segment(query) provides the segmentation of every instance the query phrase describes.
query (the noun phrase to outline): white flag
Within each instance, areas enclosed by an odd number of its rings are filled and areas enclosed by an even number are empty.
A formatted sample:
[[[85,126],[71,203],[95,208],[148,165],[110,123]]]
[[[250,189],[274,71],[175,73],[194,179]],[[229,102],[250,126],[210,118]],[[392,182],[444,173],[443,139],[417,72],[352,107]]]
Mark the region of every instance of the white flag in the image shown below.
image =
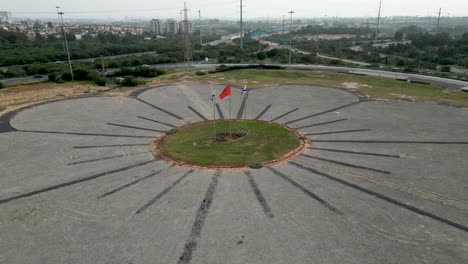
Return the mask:
[[[245,94],[243,93],[247,94],[247,91],[246,84],[244,84],[244,87],[241,91],[241,97]]]

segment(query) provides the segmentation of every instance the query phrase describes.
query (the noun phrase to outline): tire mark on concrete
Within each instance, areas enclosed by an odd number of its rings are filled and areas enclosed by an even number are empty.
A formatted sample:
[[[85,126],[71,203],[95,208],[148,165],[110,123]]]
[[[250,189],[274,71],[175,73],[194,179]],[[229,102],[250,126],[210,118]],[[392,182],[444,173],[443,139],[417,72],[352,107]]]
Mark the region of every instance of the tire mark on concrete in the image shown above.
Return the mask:
[[[201,234],[201,231],[203,227],[210,207],[213,201],[215,192],[218,184],[218,178],[221,172],[217,171],[213,176],[204,199],[201,204],[196,214],[195,220],[192,228],[191,233],[184,247],[184,250],[177,263],[180,264],[187,264],[191,262],[192,258],[193,251],[195,251]]]
[[[247,177],[249,182],[256,197],[259,203],[263,209],[264,213],[270,218],[274,218],[274,214],[272,213],[271,209],[265,199],[263,195],[250,171],[245,171],[244,173]]]
[[[199,117],[205,121],[209,120],[203,115],[195,109],[193,107],[189,106],[186,106]]]
[[[356,154],[373,156],[386,157],[396,158],[400,158],[400,155],[385,154],[375,153],[366,152],[352,151],[346,150],[334,149],[315,147],[309,147],[309,149],[315,150],[319,150],[333,152],[343,153]]]
[[[447,206],[454,207],[468,212],[468,205],[461,201],[451,197],[430,191],[425,190],[408,186],[408,185],[392,181],[387,178],[383,178],[367,174],[360,172],[358,173],[343,169],[333,166],[333,167],[322,164],[314,164],[315,169],[323,169],[337,173],[342,173],[343,175],[356,177],[385,187],[394,190],[407,193],[417,197],[441,204]]]
[[[177,119],[182,120],[183,120],[183,118],[173,113],[162,108],[148,102],[139,98],[134,98],[137,100],[149,106],[153,107],[153,108],[165,113]]]
[[[138,118],[149,121],[156,123],[161,124],[174,128],[176,128],[176,126],[168,123],[163,122],[149,118],[141,116],[137,116]]]
[[[324,125],[335,123],[348,120],[349,119],[344,118],[343,119],[339,119],[331,121],[324,122],[320,123],[313,124],[299,127],[294,128],[296,129],[302,129],[312,127]]]
[[[48,192],[54,190],[65,187],[92,180],[105,176],[124,171],[134,168],[146,165],[151,163],[157,161],[155,158],[151,160],[147,161],[128,166],[127,166],[109,171],[104,172],[86,177],[77,179],[47,187],[34,191],[18,195],[3,199],[0,200],[0,204],[2,204],[19,199],[28,197],[42,193]]]
[[[20,130],[19,132],[29,133],[33,133],[52,134],[71,135],[86,136],[92,136],[111,137],[117,137],[136,138],[154,138],[154,136],[144,136],[130,135],[110,134],[91,133],[71,132],[48,131],[26,130]]]
[[[274,118],[271,120],[269,121],[272,122],[273,122],[290,114],[300,109],[301,108],[296,108],[294,109]]]
[[[141,178],[137,179],[133,181],[123,185],[108,192],[96,198],[100,199],[115,193],[127,188],[140,182],[155,176],[161,173],[164,170],[160,170],[153,172]],[[175,166],[176,165],[171,165],[165,170],[167,170]]]
[[[153,129],[141,127],[132,126],[120,124],[110,123],[106,123],[107,125],[121,127],[133,129],[140,130],[148,131],[157,132],[163,133],[167,131],[161,130]]]
[[[376,192],[347,181],[341,179],[319,171],[313,168],[305,166],[301,164],[291,161],[287,162],[297,167],[314,174],[324,177],[365,193],[391,203],[398,206],[413,212],[430,218],[437,221],[447,224],[463,231],[468,232],[468,227],[445,218],[431,213],[418,208],[400,201],[394,199],[390,197]]]
[[[311,198],[317,201],[328,209],[340,215],[341,215],[345,214],[340,210],[334,206],[329,203],[319,196],[313,193],[298,183],[288,176],[287,176],[281,172],[271,167],[266,167],[266,168],[292,185],[304,193]]]
[[[248,92],[243,98],[239,109],[236,117],[237,119],[241,119],[245,108],[246,102],[248,96]]]
[[[170,191],[184,179],[192,173],[194,172],[194,170],[190,170],[185,173],[185,174],[175,181],[152,199],[149,201],[147,203],[137,210],[135,214],[139,214],[145,210],[160,199],[161,198]]]
[[[367,131],[371,131],[371,129],[357,129],[353,130],[349,130],[335,131],[321,132],[311,133],[303,134],[306,136],[321,135],[336,134],[345,133],[362,132]]]
[[[255,120],[257,120],[261,118],[271,107],[272,106],[271,104],[269,105],[255,117]]]
[[[321,115],[338,110],[354,105],[360,103],[360,101],[351,103],[341,106],[324,111],[306,116],[293,120],[289,121],[285,123],[286,125],[294,123],[300,121],[304,120]]]
[[[87,160],[74,162],[69,163],[66,165],[74,165],[93,162],[104,160],[106,160],[128,156],[142,154],[151,153],[151,151],[145,151],[143,152],[132,153],[126,154],[122,154],[113,156],[105,157],[94,159]]]
[[[300,154],[300,156],[306,157],[312,159],[333,163],[338,165],[345,166],[353,168],[362,169],[377,172],[385,174],[392,174],[389,172],[384,170],[376,169],[359,165],[352,164],[334,160],[322,158],[319,157],[306,154]]]

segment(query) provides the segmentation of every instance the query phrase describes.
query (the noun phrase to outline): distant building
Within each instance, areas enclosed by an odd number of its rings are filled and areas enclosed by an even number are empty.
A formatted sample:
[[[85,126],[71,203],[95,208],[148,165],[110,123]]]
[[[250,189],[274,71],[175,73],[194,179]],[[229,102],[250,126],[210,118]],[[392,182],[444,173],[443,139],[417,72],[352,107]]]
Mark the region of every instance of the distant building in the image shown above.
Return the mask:
[[[10,13],[6,11],[0,11],[0,21],[4,20],[8,21],[11,17],[11,13]]]
[[[171,34],[178,34],[179,32],[179,26],[177,21],[173,19],[168,19],[166,23],[166,33],[170,35]]]
[[[160,35],[164,33],[163,30],[164,29],[162,21],[159,19],[152,19],[150,22],[150,27],[152,32],[158,35]]]

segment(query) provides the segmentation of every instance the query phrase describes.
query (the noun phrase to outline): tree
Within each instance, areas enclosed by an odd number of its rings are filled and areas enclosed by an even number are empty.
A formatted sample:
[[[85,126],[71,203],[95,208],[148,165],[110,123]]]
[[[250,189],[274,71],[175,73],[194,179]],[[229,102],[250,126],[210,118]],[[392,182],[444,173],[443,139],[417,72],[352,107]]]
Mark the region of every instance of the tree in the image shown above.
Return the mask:
[[[266,52],[260,51],[262,52],[258,52],[256,55],[257,59],[259,60],[263,60],[268,56],[264,53]]]
[[[451,68],[450,66],[442,66],[440,69],[441,72],[450,72]]]
[[[48,76],[48,80],[51,82],[57,82],[60,78],[59,73],[55,72],[51,73]]]
[[[395,34],[394,39],[398,41],[401,41],[403,37],[403,32],[399,31],[398,30]]]

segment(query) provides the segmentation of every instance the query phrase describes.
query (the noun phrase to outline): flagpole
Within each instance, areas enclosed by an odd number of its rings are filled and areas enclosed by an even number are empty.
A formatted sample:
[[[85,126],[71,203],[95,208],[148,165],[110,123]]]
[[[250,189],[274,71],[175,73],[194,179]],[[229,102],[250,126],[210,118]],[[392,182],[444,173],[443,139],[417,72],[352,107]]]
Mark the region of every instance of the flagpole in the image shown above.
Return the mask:
[[[232,128],[232,124],[231,109],[231,100],[232,96],[230,94],[229,97],[229,121],[230,119],[229,126],[229,136],[231,140],[232,138],[232,131],[231,133]]]
[[[213,99],[213,101],[213,141],[216,142],[216,118],[215,103]]]
[[[244,130],[246,134],[247,132],[247,120],[246,116],[247,108],[247,98],[248,100],[247,96],[248,96],[246,85],[244,82],[245,94],[244,96],[246,96],[244,105]]]
[[[247,134],[247,119],[246,115],[247,109],[247,100],[248,98],[246,97],[244,108],[244,129]],[[246,95],[247,97],[247,94]]]
[[[213,142],[216,142],[216,118],[215,95],[215,91],[213,85],[212,88],[212,94],[213,110]]]

